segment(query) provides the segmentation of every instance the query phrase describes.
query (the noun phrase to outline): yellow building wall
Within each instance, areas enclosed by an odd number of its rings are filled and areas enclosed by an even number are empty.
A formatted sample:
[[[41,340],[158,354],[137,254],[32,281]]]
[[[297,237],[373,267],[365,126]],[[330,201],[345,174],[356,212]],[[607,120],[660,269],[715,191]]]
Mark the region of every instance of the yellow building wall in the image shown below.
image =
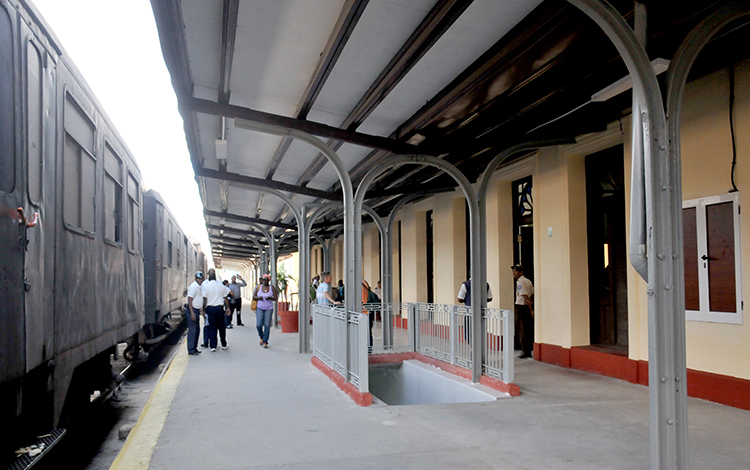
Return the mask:
[[[571,347],[569,296],[569,274],[566,242],[567,214],[567,194],[566,167],[563,154],[559,148],[549,148],[538,151],[536,171],[533,178],[534,208],[534,224],[537,237],[535,241],[535,342],[559,345],[565,347]],[[548,236],[551,230],[552,236]]]
[[[427,276],[424,267],[426,263],[425,224],[425,217],[426,209],[422,206],[416,209],[414,205],[409,205],[403,209],[402,222],[402,245],[401,249],[402,257],[402,298],[403,302],[427,302]]]
[[[462,193],[446,193],[434,197],[433,216],[434,223],[433,227],[434,291],[434,302],[444,304],[456,304],[458,291],[462,282],[465,281],[466,263],[465,234],[465,199]]]
[[[515,298],[513,275],[510,267],[513,263],[513,247],[514,237],[512,219],[512,213],[513,207],[511,181],[507,179],[502,181],[493,181],[488,188],[486,205],[487,227],[487,280],[493,293],[493,299],[487,307],[513,310]]]
[[[681,132],[682,148],[683,199],[687,200],[728,193],[731,188],[730,173],[732,158],[732,150],[729,120],[729,71],[725,69],[688,84],[685,94],[685,103],[683,107]],[[750,379],[750,324],[745,316],[742,325],[687,321],[686,328],[687,350],[687,363],[689,368]],[[750,176],[749,156],[750,150],[750,60],[737,64],[735,74],[735,99],[734,118],[737,154],[735,181],[740,193],[740,205],[744,202],[743,194]],[[750,291],[750,218],[740,213],[740,229],[742,244],[742,268],[743,274],[742,293]]]
[[[578,137],[576,144],[541,150],[527,160],[526,170],[499,169],[490,186],[486,205],[488,226],[487,241],[488,279],[495,295],[491,307],[513,309],[513,284],[510,270],[513,248],[511,181],[532,173],[534,203],[536,296],[535,341],[569,348],[590,344],[585,174],[585,156],[623,143],[627,215],[630,209],[631,157],[630,118],[609,124],[606,132]],[[460,191],[435,196],[407,206],[396,217],[402,221],[402,280],[398,275],[398,222],[393,224],[393,301],[399,300],[399,284],[403,287],[403,302],[425,302],[427,293],[425,211],[434,210],[435,303],[453,303],[466,271],[464,200]],[[728,70],[722,70],[687,85],[682,118],[682,152],[683,196],[685,200],[728,193],[731,186],[729,179],[732,155],[729,125]],[[747,321],[740,325],[688,321],[686,325],[688,368],[750,379],[750,328]],[[750,165],[746,164],[750,150],[750,61],[743,61],[736,69],[735,120],[737,143],[736,183],[742,195],[750,175]],[[628,263],[629,357],[634,360],[648,360],[648,317],[646,285]],[[365,278],[372,283],[377,282],[377,228],[369,223],[365,232],[363,260]],[[750,218],[741,217],[742,252],[750,253]],[[335,245],[335,273],[341,272],[340,243]],[[749,275],[743,277],[742,292],[750,290]],[[750,255],[742,258],[743,272],[750,268]]]
[[[362,275],[363,280],[367,281],[371,288],[375,288],[380,277],[380,233],[375,223],[370,223],[362,226],[363,237],[362,250],[362,266],[363,270]]]

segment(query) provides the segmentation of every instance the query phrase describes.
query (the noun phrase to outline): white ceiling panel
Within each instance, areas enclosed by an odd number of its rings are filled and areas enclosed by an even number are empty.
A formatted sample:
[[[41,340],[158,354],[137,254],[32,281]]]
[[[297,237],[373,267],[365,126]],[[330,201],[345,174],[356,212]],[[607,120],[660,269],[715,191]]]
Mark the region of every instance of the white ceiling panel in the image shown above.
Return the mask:
[[[276,171],[273,179],[291,184],[296,184],[307,168],[319,153],[317,149],[306,143],[295,139],[290,146],[285,156]]]
[[[338,176],[334,168],[330,163],[326,163],[326,164],[316,176],[307,186],[315,189],[327,190],[335,183],[339,182]]]
[[[181,2],[183,10],[182,15],[186,30],[190,32],[187,36],[187,49],[193,81],[198,86],[216,90],[219,82],[222,21],[222,0],[201,0],[199,1],[185,1]],[[217,93],[213,92],[213,99],[217,98]]]
[[[278,0],[268,1],[240,2],[234,59],[231,77],[232,102],[267,112],[290,115],[289,109],[296,109],[343,6],[344,0]]]
[[[371,0],[368,4],[313,107],[316,117],[324,116],[326,124],[339,126],[391,60],[435,4],[437,0]]]
[[[253,192],[228,184],[228,212],[232,214],[241,215],[245,215],[249,217],[255,216],[259,194],[257,192]]]
[[[222,206],[220,196],[220,184],[218,180],[212,179],[205,179],[205,184],[207,197],[206,206],[208,209],[216,211],[222,211]]]
[[[275,152],[283,138],[278,136],[236,128],[230,126],[227,132],[228,148],[227,171],[260,178],[265,177],[266,170]]]
[[[370,153],[373,151],[369,148],[347,143],[343,145],[337,152],[339,156],[343,161],[347,171],[351,171],[358,163]]]
[[[539,4],[541,0],[476,0],[415,66],[364,123],[360,127],[358,131],[383,136],[388,136],[461,73],[502,37]]]
[[[203,114],[199,114],[197,117],[200,136],[201,157],[203,158],[203,167],[218,170],[218,162],[216,158],[215,145],[215,140],[219,137],[220,122],[220,118],[213,116]]]

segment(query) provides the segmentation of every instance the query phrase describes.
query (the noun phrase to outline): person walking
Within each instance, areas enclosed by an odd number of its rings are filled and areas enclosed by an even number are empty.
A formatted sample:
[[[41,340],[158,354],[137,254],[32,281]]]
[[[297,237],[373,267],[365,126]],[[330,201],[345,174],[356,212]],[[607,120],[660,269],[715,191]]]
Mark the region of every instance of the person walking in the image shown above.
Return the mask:
[[[468,280],[463,282],[457,295],[457,299],[459,303],[464,303],[467,307],[471,307],[471,277]],[[471,328],[470,317],[468,315],[464,317],[464,337],[468,345],[470,342],[470,332]],[[487,302],[492,301],[493,295],[489,283],[487,283]]]
[[[235,276],[232,276],[231,281],[228,286],[232,292],[233,296],[229,299],[230,315],[228,319],[228,328],[232,328],[232,322],[234,313],[236,310],[237,326],[244,326],[241,320],[242,297],[241,296],[241,287],[246,287],[247,283],[242,278],[239,274]]]
[[[522,265],[515,265],[511,267],[516,284],[515,317],[515,326],[522,349],[522,353],[518,358],[527,358],[532,357],[534,338],[534,323],[532,305],[532,298],[534,293],[534,289],[531,281],[524,277],[524,270]]]
[[[375,294],[371,291],[369,283],[364,279],[362,280],[361,299],[363,306],[363,312],[363,313],[368,315],[369,327],[369,341],[368,352],[372,354],[373,348],[373,333],[372,333],[376,312],[366,310],[364,307],[369,304],[371,305],[380,302],[375,300]]]
[[[215,271],[213,268],[208,271],[208,281],[203,283],[201,286],[204,299],[205,310],[208,316],[209,328],[209,346],[212,352],[216,352],[217,342],[217,331],[224,351],[228,348],[226,337],[226,320],[225,316],[229,311],[227,296],[228,288],[217,280]]]
[[[222,284],[225,288],[225,296],[231,307],[232,298],[233,298],[233,293],[229,287],[229,281],[223,279]],[[225,325],[227,329],[233,329],[230,318],[231,310],[230,306],[227,310],[225,318]]]
[[[200,333],[200,319],[201,313],[204,307],[204,299],[201,286],[204,280],[204,273],[201,271],[197,271],[194,276],[195,280],[188,288],[188,299],[186,313],[188,328],[187,348],[189,355],[197,355],[202,352],[197,349]]]
[[[277,300],[277,292],[275,286],[270,285],[271,276],[265,273],[261,278],[261,283],[255,289],[253,293],[253,299],[257,301],[256,316],[256,325],[260,340],[260,345],[264,348],[268,348],[268,343],[270,335],[271,321],[273,310],[273,302]]]
[[[327,271],[320,274],[321,281],[316,291],[316,300],[317,304],[322,305],[341,305],[341,303],[333,298],[331,294],[331,274]]]

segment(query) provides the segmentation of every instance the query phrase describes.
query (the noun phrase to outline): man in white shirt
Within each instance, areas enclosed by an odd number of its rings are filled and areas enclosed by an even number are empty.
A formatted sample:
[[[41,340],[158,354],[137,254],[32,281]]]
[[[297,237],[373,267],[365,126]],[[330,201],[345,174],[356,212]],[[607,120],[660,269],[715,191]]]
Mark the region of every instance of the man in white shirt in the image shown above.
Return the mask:
[[[207,313],[209,325],[209,346],[212,352],[216,352],[217,342],[217,331],[218,331],[223,350],[227,350],[226,333],[226,322],[225,315],[229,315],[229,307],[227,297],[229,289],[216,279],[216,274],[213,268],[208,271],[208,281],[203,283],[201,287],[204,298],[205,311]]]
[[[515,327],[522,349],[522,354],[518,357],[523,358],[532,358],[534,338],[534,323],[532,307],[532,297],[534,293],[532,282],[523,276],[524,270],[521,265],[516,265],[511,267],[516,283],[515,318]]]
[[[380,302],[383,302],[382,293],[382,284],[380,280],[378,281],[377,282],[377,287],[371,291],[378,297],[378,298]]]
[[[187,349],[189,355],[197,355],[201,352],[197,349],[199,337],[199,321],[201,312],[204,306],[204,298],[202,293],[201,286],[204,280],[204,273],[198,270],[195,274],[195,281],[188,287],[188,298],[186,314],[188,327]]]

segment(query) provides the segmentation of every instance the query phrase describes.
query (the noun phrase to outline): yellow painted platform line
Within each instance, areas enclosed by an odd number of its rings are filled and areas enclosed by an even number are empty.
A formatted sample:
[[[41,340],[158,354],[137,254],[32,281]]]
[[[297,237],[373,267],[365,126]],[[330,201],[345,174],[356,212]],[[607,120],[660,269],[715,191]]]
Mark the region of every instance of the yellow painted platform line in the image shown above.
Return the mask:
[[[157,385],[142,412],[135,426],[131,431],[123,447],[111,466],[109,470],[130,470],[141,469],[145,470],[149,468],[152,455],[156,446],[178,387],[187,365],[188,359],[187,350],[183,345],[184,341],[178,346],[179,350],[161,381]]]

